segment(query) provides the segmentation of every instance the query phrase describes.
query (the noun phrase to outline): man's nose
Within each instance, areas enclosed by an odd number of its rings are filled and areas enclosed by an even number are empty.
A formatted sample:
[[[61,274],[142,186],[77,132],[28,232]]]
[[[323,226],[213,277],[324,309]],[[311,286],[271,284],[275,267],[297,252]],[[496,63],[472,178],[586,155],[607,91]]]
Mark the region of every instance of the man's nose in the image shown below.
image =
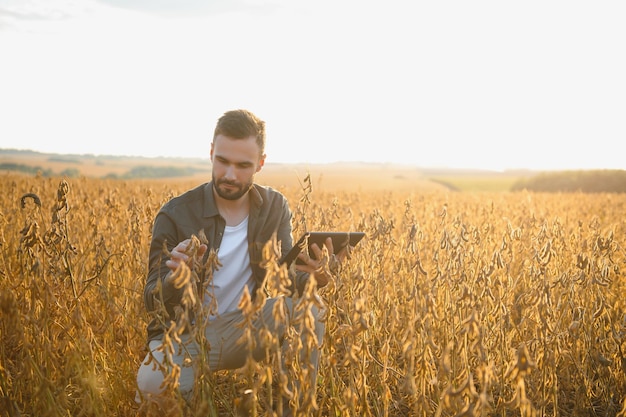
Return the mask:
[[[228,179],[236,179],[235,171],[235,167],[233,166],[228,166],[226,169],[225,174],[224,176]]]

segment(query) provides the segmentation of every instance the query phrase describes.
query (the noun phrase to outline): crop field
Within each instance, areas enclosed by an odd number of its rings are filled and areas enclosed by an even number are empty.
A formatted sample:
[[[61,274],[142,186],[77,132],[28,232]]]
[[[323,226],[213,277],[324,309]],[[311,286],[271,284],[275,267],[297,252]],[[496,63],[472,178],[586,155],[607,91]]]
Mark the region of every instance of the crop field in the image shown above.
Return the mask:
[[[452,192],[422,184],[369,188],[325,176],[326,189],[310,177],[286,186],[273,177],[263,177],[263,183],[279,189],[288,197],[293,213],[294,238],[306,230],[361,230],[367,237],[356,247],[333,281],[317,294],[324,303],[326,328],[316,394],[294,398],[304,416],[626,416],[626,194],[544,194],[524,192]],[[270,340],[269,360],[261,362],[250,361],[241,370],[213,372],[200,364],[193,398],[187,402],[173,392],[162,404],[139,405],[135,400],[137,370],[146,353],[146,325],[149,319],[142,298],[152,221],[160,206],[170,198],[196,185],[198,181],[162,181],[48,178],[6,174],[0,185],[0,416],[134,416],[138,415],[273,416],[279,394],[286,395],[286,381],[307,373],[307,361],[289,357],[290,369],[281,368],[277,342]],[[267,291],[275,295],[283,293],[285,271],[277,267],[274,241],[266,249]],[[310,287],[297,304],[306,321],[307,308],[319,301]],[[241,301],[246,317],[253,317],[263,299]],[[181,286],[193,283],[188,270],[180,273]],[[190,292],[190,308],[203,311]],[[177,338],[182,328],[172,328],[167,337]]]

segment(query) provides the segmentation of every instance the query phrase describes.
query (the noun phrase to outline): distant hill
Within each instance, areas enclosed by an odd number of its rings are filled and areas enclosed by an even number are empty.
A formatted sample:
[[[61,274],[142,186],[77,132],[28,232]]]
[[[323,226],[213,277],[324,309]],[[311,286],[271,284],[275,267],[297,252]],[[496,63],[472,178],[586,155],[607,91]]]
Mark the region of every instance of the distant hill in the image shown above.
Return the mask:
[[[300,186],[304,178],[309,176],[317,189],[334,190],[342,189],[359,190],[379,189],[384,190],[466,190],[487,190],[506,191],[512,182],[519,179],[519,174],[506,174],[475,170],[460,170],[440,168],[432,169],[413,166],[384,163],[340,162],[325,164],[290,164],[269,162],[257,176],[258,181],[275,187],[290,186]],[[205,181],[211,178],[211,164],[209,159],[164,157],[154,158],[127,156],[56,154],[10,149],[0,149],[0,172],[20,172],[28,175],[59,176],[71,178],[83,177],[117,179],[145,179]]]
[[[317,186],[327,189],[349,188],[354,190],[377,189],[440,189],[458,192],[513,191],[525,190],[543,192],[626,192],[626,171],[612,170],[544,172],[525,170],[515,170],[496,172],[486,170],[421,167],[386,163],[337,162],[326,164],[300,164],[266,163],[263,169],[257,176],[258,180],[274,186],[298,186],[304,177],[309,176]],[[193,180],[204,181],[211,179],[211,163],[208,158],[152,157],[79,154],[59,154],[13,149],[0,149],[0,172],[14,172],[29,175],[40,175],[45,177],[58,176],[69,178],[85,177],[111,179]]]
[[[157,157],[106,155],[45,153],[29,150],[12,149],[0,148],[0,159],[9,158],[29,159],[35,161],[43,161],[82,164],[88,165],[91,161],[97,164],[150,164],[161,165],[169,163],[175,166],[182,164],[210,164],[209,158]],[[404,164],[359,162],[351,161],[317,164],[306,164],[307,166],[321,166],[332,169],[355,169],[360,170],[366,168],[390,168],[417,169],[424,174],[431,176],[454,175],[484,176],[503,175],[526,176],[533,175],[534,171],[526,170],[513,170],[501,172],[496,172],[488,170],[461,168],[431,167],[422,167]],[[266,165],[281,166],[303,166],[304,164],[276,163],[270,162]]]
[[[11,171],[48,176],[56,175],[68,177],[79,177],[77,176],[108,178],[166,178],[195,176],[195,174],[210,171],[210,164],[208,159],[194,158],[151,158],[136,156],[97,155],[87,154],[64,154],[44,153],[28,150],[6,149],[0,149],[0,170]]]
[[[511,191],[527,190],[539,192],[552,192],[569,193],[573,192],[596,193],[626,193],[626,170],[592,170],[590,171],[563,171],[547,173],[541,173],[529,178],[521,179],[511,186]]]

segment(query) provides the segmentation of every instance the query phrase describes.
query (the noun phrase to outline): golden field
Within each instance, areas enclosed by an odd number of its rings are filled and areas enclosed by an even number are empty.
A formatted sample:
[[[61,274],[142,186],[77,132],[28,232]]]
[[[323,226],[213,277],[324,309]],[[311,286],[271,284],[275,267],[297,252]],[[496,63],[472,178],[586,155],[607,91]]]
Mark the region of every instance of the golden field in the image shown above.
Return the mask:
[[[340,170],[305,173],[287,165],[281,171],[263,171],[258,180],[286,193],[294,213],[294,235],[306,230],[363,230],[367,235],[333,282],[319,292],[327,307],[326,328],[316,397],[301,406],[307,416],[626,416],[626,218],[626,194],[453,193],[408,172]],[[148,319],[142,297],[152,219],[163,202],[205,180],[199,177],[180,180],[110,180],[90,178],[67,179],[3,174],[0,195],[0,416],[46,416],[223,415],[234,415],[241,407],[243,389],[252,389],[255,403],[242,414],[272,416],[273,397],[281,376],[275,360],[250,364],[243,370],[202,375],[196,383],[200,393],[190,405],[174,400],[165,410],[140,409],[135,402],[135,373],[145,354],[145,327]]]

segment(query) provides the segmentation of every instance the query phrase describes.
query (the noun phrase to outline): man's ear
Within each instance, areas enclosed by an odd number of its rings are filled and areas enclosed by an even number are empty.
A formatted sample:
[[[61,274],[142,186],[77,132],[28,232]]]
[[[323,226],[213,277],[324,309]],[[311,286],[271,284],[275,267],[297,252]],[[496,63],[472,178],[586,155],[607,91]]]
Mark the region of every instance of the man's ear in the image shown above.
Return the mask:
[[[265,160],[266,156],[266,154],[264,154],[260,157],[256,172],[259,172],[262,168],[264,165]]]
[[[211,142],[210,153],[210,159],[212,162],[213,158],[214,148],[214,144],[215,143]]]

